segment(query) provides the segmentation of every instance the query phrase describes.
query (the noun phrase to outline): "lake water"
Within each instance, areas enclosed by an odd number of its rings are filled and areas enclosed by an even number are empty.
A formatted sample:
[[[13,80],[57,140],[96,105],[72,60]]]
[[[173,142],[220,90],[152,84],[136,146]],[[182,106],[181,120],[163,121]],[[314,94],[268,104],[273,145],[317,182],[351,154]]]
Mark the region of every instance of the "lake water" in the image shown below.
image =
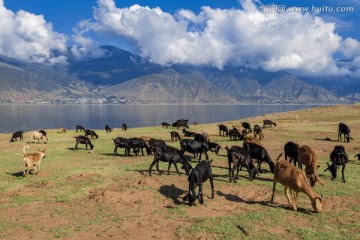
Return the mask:
[[[190,125],[195,121],[201,123],[210,123],[226,121],[262,115],[269,113],[297,110],[316,107],[320,105],[115,105],[93,104],[66,105],[44,104],[0,104],[0,133],[12,133],[21,130],[27,131],[45,129],[57,129],[61,127],[68,129],[75,129],[75,125],[82,125],[87,129],[103,129],[106,124],[113,128],[120,128],[122,123],[126,123],[129,128],[136,127],[157,126],[164,121],[170,123],[182,118],[189,119]]]

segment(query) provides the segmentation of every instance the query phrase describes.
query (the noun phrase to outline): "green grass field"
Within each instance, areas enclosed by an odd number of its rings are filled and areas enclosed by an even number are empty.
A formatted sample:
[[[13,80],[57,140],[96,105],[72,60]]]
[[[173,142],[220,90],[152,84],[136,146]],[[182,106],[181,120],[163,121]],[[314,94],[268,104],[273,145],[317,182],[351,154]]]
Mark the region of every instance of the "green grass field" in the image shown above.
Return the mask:
[[[115,128],[112,133],[107,133],[102,129],[96,131],[100,138],[92,140],[95,147],[95,153],[85,150],[82,144],[78,152],[74,150],[76,131],[70,130],[66,133],[60,133],[55,129],[48,129],[49,144],[25,143],[30,141],[30,132],[25,133],[24,142],[8,143],[11,134],[0,134],[0,238],[7,239],[95,239],[125,239],[237,239],[360,239],[360,161],[352,157],[360,152],[360,106],[351,106],[331,106],[292,112],[273,114],[223,123],[228,126],[236,125],[243,121],[261,125],[263,119],[271,119],[277,123],[277,127],[262,130],[265,136],[262,143],[274,160],[282,152],[284,144],[290,140],[303,144],[307,144],[315,150],[320,160],[319,176],[326,183],[315,187],[315,192],[323,194],[326,200],[322,213],[313,213],[309,198],[301,193],[299,199],[299,209],[296,213],[288,204],[281,184],[277,185],[275,204],[270,203],[272,188],[272,175],[266,162],[262,166],[266,171],[253,181],[249,181],[247,173],[243,170],[237,183],[229,183],[226,152],[222,150],[218,156],[210,152],[210,159],[214,159],[212,167],[215,178],[215,199],[210,199],[210,183],[204,184],[205,204],[191,207],[181,201],[187,192],[188,184],[185,174],[177,175],[173,166],[169,176],[165,174],[158,175],[154,166],[153,176],[149,177],[147,172],[153,156],[126,157],[122,156],[113,157],[114,146],[112,138],[120,136],[124,138],[146,136],[164,139],[168,145],[179,147],[179,142],[171,142],[169,132],[175,129],[164,129],[159,126],[142,128],[131,128],[125,132]],[[323,172],[334,145],[343,144],[351,159],[345,170],[347,182],[341,182],[341,170],[338,171],[338,179],[332,182],[330,172]],[[42,163],[41,171],[38,175],[22,176],[23,162],[22,148],[26,145],[30,146],[29,153],[46,147],[47,156]],[[229,137],[219,137],[217,123],[209,124],[191,125],[189,131],[199,132],[206,131],[211,135],[213,140],[224,146],[242,145],[242,141],[229,141]],[[353,140],[349,143],[337,142],[337,128],[340,121],[351,127]],[[167,163],[160,163],[160,169],[166,171]],[[191,163],[194,167],[197,162],[194,158]],[[123,154],[124,149],[118,149],[119,153]]]

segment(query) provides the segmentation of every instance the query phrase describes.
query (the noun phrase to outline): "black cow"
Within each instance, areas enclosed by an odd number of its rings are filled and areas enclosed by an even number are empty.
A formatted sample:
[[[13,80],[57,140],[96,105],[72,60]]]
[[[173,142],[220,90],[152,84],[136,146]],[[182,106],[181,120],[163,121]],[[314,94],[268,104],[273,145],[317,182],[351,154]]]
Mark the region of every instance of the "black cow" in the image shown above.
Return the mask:
[[[229,182],[234,181],[234,183],[236,183],[238,178],[238,174],[242,166],[245,166],[248,172],[250,180],[254,180],[256,176],[257,172],[257,171],[254,165],[253,166],[252,160],[250,154],[248,150],[237,146],[232,146],[229,150],[226,146],[228,158]],[[237,170],[236,176],[234,176],[234,172],[236,168]],[[230,166],[233,165],[233,167]]]
[[[122,131],[126,131],[128,127],[127,124],[123,123],[122,124]]]
[[[166,122],[162,122],[161,124],[163,129],[165,126],[166,129],[171,126],[170,124]]]
[[[192,140],[185,139],[180,141],[181,152],[183,155],[185,151],[189,152],[194,154],[194,158],[195,158],[195,154],[200,153],[199,160],[201,160],[201,157],[203,153],[208,161],[208,156],[207,152],[209,151],[209,146],[207,142],[200,142]]]
[[[255,139],[258,134],[259,136],[260,141],[263,137],[264,139],[264,136],[262,132],[261,127],[259,125],[255,124],[254,127],[254,137]]]
[[[225,127],[227,126],[220,124],[222,125],[218,125],[219,129],[219,135],[221,136],[225,136],[225,133],[227,137],[229,135],[229,131],[228,127]],[[220,134],[223,133],[223,135]]]
[[[198,163],[194,169],[192,169],[188,177],[189,185],[189,193],[185,196],[184,200],[188,200],[189,202],[189,206],[192,206],[196,199],[198,199],[201,205],[204,203],[203,196],[203,185],[208,179],[210,180],[211,190],[211,197],[213,200],[214,196],[214,190],[213,177],[212,173],[211,164],[212,161],[204,160]],[[198,185],[199,189],[198,193],[197,195],[195,189]]]
[[[287,161],[287,157],[291,158],[289,160],[290,164],[291,163],[293,159],[294,162],[295,167],[296,166],[297,162],[300,168],[300,163],[298,163],[298,151],[300,147],[300,145],[296,143],[290,141],[284,145],[285,160]]]
[[[92,140],[95,136],[96,139],[98,139],[98,135],[92,130],[89,130],[89,129],[85,131],[85,135],[86,137],[90,135],[91,137]]]
[[[109,125],[106,125],[105,128],[105,130],[107,133],[112,132],[112,131]]]
[[[88,137],[84,136],[78,136],[74,138],[76,139],[75,151],[76,150],[78,150],[78,144],[85,144],[86,146],[86,150],[88,149],[88,145],[89,145],[91,150],[95,149],[94,148],[94,145],[93,145]]]
[[[23,130],[19,131],[18,131],[14,133],[13,134],[9,142],[13,142],[17,141],[17,138],[19,138],[19,141],[23,141]]]
[[[172,131],[171,133],[170,131],[171,137],[171,141],[177,141],[181,139],[181,138],[178,132],[174,131]]]
[[[354,140],[353,139],[350,135],[350,128],[346,125],[342,123],[339,123],[338,136],[338,141],[342,140],[342,136],[340,135],[344,135],[344,142],[347,141],[345,142],[350,142],[350,139]]]
[[[340,145],[337,146],[336,145],[333,151],[332,151],[330,155],[330,159],[332,163],[332,165],[328,166],[328,168],[323,171],[329,170],[332,174],[332,180],[336,179],[337,171],[338,166],[342,166],[342,181],[345,182],[346,182],[344,173],[347,162],[348,164],[349,159],[344,147]]]
[[[79,125],[77,125],[76,127],[76,131],[77,133],[79,129],[80,132],[83,131],[85,132],[85,128],[83,126]]]
[[[118,155],[117,148],[125,148],[125,151],[124,156],[126,156],[127,155],[126,142],[127,139],[125,138],[118,137],[114,139],[113,140],[115,145],[114,152],[114,156],[117,156]]]
[[[129,138],[131,139],[127,139],[125,144],[126,146],[127,156],[131,156],[130,151],[131,147],[137,157],[140,149],[143,156],[144,156],[143,148],[145,148],[148,156],[149,155],[152,153],[152,152],[150,148],[143,139],[139,138]]]
[[[151,176],[152,169],[155,164],[158,172],[160,175],[161,173],[159,169],[159,161],[166,162],[168,162],[168,176],[170,173],[170,169],[172,163],[175,167],[177,173],[180,174],[178,170],[177,163],[181,163],[182,165],[182,169],[184,169],[186,173],[187,176],[192,168],[190,163],[188,163],[185,157],[180,151],[179,149],[169,146],[166,145],[164,146],[155,147],[154,152],[154,159],[149,168],[149,175]]]
[[[271,172],[274,173],[274,163],[271,159],[266,149],[256,144],[252,143],[248,143],[244,144],[244,148],[245,148],[249,151],[252,158],[253,159],[257,159],[258,167],[258,172],[261,173],[262,173],[261,167],[261,163],[264,161],[268,163],[270,168]]]
[[[272,127],[273,124],[276,128],[276,123],[271,120],[263,120],[263,128],[267,127],[265,126]]]

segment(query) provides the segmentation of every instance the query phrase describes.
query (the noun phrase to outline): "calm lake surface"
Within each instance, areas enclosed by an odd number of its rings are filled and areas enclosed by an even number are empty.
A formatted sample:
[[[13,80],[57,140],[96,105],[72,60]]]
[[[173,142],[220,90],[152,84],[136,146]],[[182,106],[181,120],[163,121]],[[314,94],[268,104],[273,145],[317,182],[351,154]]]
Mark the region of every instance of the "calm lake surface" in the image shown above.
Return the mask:
[[[190,125],[195,121],[201,123],[210,123],[226,121],[262,115],[268,113],[289,111],[317,107],[321,105],[115,105],[93,104],[66,105],[46,104],[0,104],[0,133],[12,133],[21,130],[27,131],[45,129],[57,129],[61,127],[68,129],[75,129],[75,125],[82,125],[87,129],[103,129],[106,124],[113,128],[120,128],[122,123],[126,123],[129,128],[136,127],[157,126],[164,121],[170,123],[182,118],[189,119]]]

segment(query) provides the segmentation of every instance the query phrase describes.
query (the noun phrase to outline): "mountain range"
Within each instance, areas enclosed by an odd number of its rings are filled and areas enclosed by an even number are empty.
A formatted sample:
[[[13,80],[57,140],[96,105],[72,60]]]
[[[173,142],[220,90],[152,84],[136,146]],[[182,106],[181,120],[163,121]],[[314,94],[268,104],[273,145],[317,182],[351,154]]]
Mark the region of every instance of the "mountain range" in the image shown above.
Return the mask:
[[[333,77],[299,77],[285,71],[270,72],[260,69],[253,69],[244,67],[226,66],[222,69],[206,66],[177,65],[165,66],[153,63],[133,53],[111,46],[102,46],[106,53],[102,58],[77,60],[68,52],[68,65],[47,65],[21,62],[8,58],[0,56],[0,102],[16,101],[87,102],[138,103],[287,103],[337,103],[359,101],[360,82],[352,79]]]

